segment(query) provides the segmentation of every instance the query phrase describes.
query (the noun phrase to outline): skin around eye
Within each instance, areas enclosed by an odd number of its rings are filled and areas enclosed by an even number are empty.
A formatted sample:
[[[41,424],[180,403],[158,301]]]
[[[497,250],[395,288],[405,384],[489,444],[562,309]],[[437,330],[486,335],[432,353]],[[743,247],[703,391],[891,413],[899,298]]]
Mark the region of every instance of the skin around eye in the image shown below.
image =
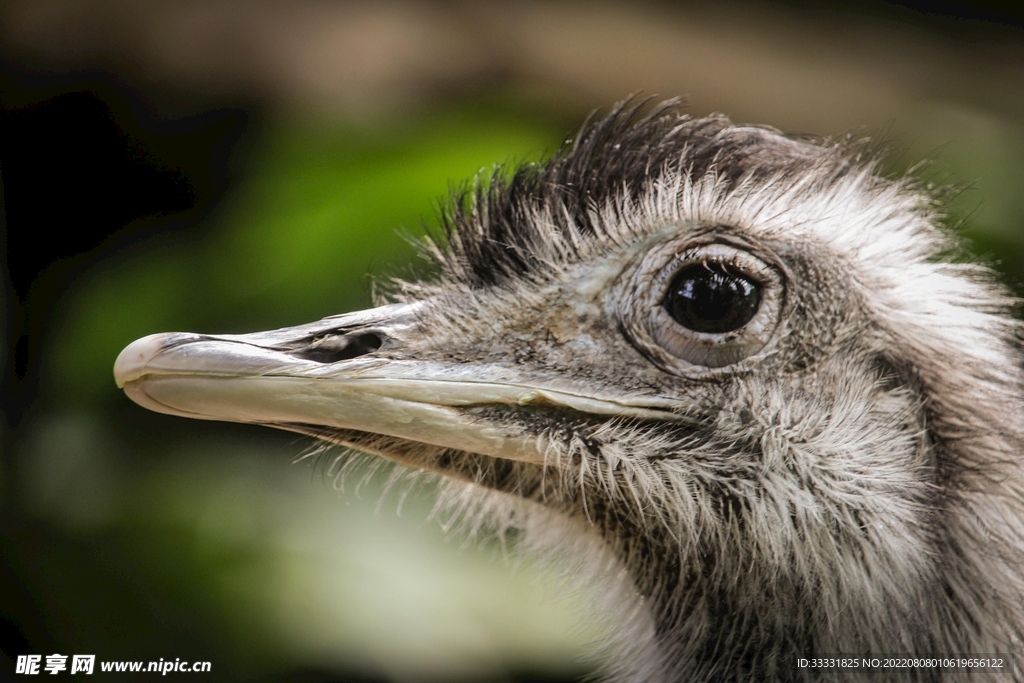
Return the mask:
[[[674,240],[651,248],[629,271],[616,295],[617,312],[623,328],[636,347],[664,371],[685,376],[702,376],[720,368],[724,370],[762,352],[776,336],[782,314],[785,270],[769,251],[756,245],[747,245],[739,238],[711,233],[695,238]]]

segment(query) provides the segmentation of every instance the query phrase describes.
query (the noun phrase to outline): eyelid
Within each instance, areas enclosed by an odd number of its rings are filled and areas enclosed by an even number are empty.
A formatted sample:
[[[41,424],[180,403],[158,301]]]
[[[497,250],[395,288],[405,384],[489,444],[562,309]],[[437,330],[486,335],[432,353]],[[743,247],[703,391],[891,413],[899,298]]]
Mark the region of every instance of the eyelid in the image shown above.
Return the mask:
[[[750,255],[721,244],[708,244],[704,248],[692,247],[677,255],[670,264],[659,271],[659,284],[665,292],[676,274],[689,265],[697,263],[719,263],[737,271],[763,287],[771,281],[771,272],[767,265]],[[713,247],[725,247],[717,250]]]

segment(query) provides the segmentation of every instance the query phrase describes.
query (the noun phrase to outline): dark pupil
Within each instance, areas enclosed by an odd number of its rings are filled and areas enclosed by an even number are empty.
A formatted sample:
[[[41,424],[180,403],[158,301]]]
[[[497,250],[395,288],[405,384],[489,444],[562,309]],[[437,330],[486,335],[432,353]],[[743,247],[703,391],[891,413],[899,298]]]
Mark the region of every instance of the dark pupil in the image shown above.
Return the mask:
[[[664,307],[679,324],[693,331],[703,333],[724,333],[739,329],[755,316],[761,301],[761,286],[722,264],[716,263],[701,263],[684,268],[674,277],[664,302]]]

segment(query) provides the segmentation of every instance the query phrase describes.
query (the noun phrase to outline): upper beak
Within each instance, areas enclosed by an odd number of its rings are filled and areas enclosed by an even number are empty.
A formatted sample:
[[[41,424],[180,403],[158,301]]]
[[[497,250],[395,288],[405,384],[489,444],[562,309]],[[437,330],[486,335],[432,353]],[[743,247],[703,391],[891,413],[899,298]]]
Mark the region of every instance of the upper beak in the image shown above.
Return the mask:
[[[260,423],[310,433],[321,427],[374,433],[416,442],[509,459],[543,463],[548,446],[545,436],[497,424],[472,414],[472,407],[546,405],[594,415],[665,419],[672,411],[674,401],[611,394],[585,395],[557,378],[536,377],[513,366],[407,359],[418,345],[420,304],[388,306],[325,319],[312,324],[247,335],[156,334],[134,341],[120,353],[113,368],[116,381],[133,401],[154,411],[195,418]]]

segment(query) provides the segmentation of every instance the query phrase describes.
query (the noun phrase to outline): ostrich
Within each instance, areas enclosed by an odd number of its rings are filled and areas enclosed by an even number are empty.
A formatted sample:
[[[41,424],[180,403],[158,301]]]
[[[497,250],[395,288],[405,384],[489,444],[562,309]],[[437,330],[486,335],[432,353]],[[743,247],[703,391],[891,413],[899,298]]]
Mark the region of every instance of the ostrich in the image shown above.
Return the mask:
[[[246,335],[157,334],[132,342],[115,361],[115,379],[133,401],[155,411],[189,417],[265,424],[373,454],[442,481],[442,494],[473,523],[501,533],[515,528],[526,551],[554,554],[603,596],[610,623],[608,681],[1024,681],[1012,657],[1024,639],[1024,480],[1019,459],[1024,435],[1020,325],[1008,314],[1014,302],[986,267],[951,260],[958,243],[939,226],[934,201],[913,180],[883,180],[851,141],[798,141],[768,127],[734,125],[725,117],[688,118],[675,101],[646,107],[633,101],[589,122],[548,161],[499,172],[455,193],[439,234],[425,244],[437,274],[426,282],[396,282],[388,304],[291,328]],[[1001,667],[969,673],[958,667],[867,668],[866,657],[893,653],[922,656],[1002,654]],[[855,656],[855,667],[800,661],[822,655]]]

